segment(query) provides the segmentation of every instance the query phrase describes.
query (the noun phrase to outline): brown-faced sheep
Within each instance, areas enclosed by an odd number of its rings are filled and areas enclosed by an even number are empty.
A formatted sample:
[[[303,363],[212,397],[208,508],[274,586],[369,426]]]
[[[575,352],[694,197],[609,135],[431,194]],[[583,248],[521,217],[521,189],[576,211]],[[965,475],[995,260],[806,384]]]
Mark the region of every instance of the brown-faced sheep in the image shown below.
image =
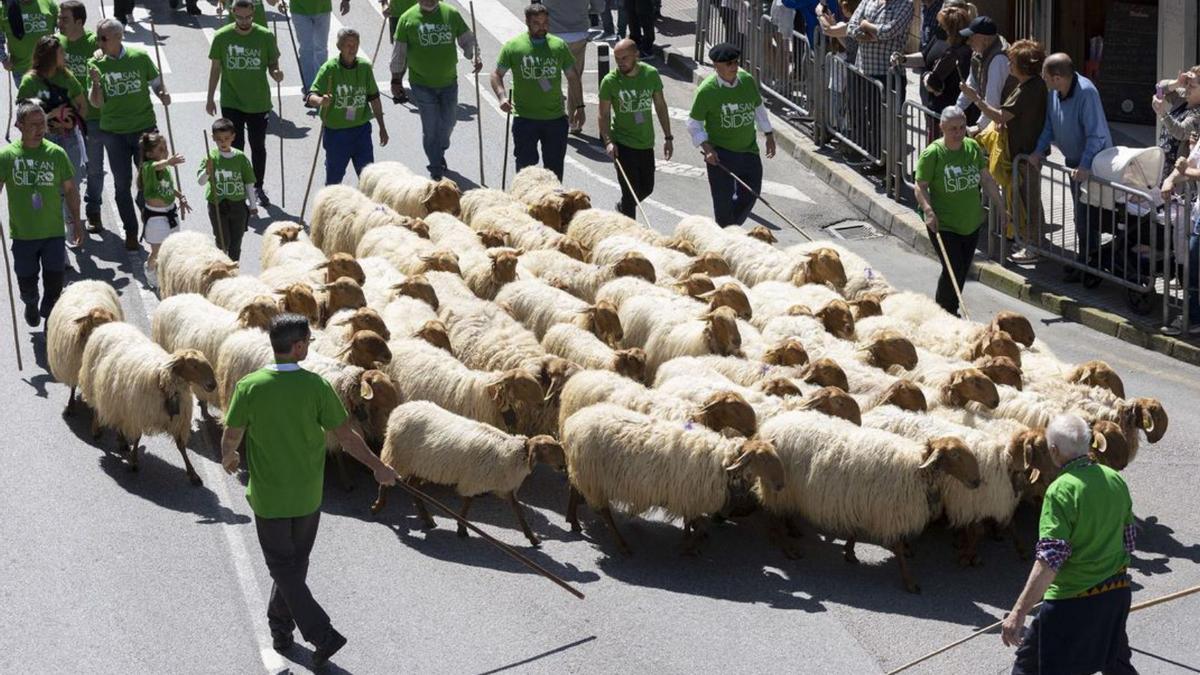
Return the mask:
[[[46,323],[46,351],[49,368],[56,381],[71,387],[65,411],[69,414],[73,413],[83,353],[91,333],[98,327],[107,323],[125,320],[116,291],[107,283],[91,280],[83,280],[71,284],[65,289],[52,309]]]

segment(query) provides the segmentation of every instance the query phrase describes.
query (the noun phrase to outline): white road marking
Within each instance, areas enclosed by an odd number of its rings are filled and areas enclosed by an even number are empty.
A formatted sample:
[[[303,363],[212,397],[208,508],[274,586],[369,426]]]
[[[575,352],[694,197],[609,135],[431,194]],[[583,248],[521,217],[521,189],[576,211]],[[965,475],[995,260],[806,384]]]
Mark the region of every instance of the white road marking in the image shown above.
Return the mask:
[[[690,114],[688,110],[671,106],[668,106],[668,114],[670,118],[679,121],[685,121],[689,118]],[[592,105],[599,105],[598,94],[590,92],[584,92],[584,103]]]

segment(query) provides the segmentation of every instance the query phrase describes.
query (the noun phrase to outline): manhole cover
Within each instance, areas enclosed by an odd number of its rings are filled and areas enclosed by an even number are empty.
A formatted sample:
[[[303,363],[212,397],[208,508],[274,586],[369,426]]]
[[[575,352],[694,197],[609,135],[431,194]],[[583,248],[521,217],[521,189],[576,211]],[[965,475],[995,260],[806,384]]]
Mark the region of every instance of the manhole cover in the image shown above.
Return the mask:
[[[880,236],[877,230],[867,223],[860,221],[853,221],[849,222],[839,223],[827,227],[826,229],[833,237],[844,240],[860,240],[874,238]]]

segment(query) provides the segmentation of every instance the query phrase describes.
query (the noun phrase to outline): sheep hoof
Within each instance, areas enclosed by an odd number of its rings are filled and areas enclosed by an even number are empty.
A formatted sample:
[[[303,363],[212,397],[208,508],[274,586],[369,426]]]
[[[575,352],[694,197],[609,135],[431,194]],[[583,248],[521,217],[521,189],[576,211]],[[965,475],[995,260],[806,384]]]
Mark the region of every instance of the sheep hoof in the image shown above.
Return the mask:
[[[188,474],[188,478],[190,483],[194,486],[201,486],[203,483],[201,478],[197,474],[193,472]]]
[[[527,537],[531,547],[534,548],[540,549],[541,542],[535,537]]]
[[[422,530],[429,530],[436,529],[436,523],[431,520],[422,522]]]
[[[581,524],[577,521],[569,521],[570,528],[570,532],[574,534],[582,534],[582,529]]]
[[[469,534],[467,528],[460,524],[457,529],[456,533],[458,537],[463,538],[468,538]]]

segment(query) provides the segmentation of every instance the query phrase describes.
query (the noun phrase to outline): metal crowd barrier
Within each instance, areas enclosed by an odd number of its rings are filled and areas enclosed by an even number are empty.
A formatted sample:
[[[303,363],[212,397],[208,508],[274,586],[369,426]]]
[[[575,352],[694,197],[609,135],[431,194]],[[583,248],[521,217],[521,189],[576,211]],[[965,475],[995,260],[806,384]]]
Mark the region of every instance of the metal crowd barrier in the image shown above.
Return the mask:
[[[815,94],[819,87],[813,87],[813,73],[815,69],[815,52],[806,35],[791,29],[781,30],[768,15],[758,16],[757,47],[753,55],[756,63],[756,78],[763,92],[783,105],[793,121],[812,122],[814,118]]]
[[[885,129],[888,122],[884,83],[868,75],[858,68],[832,53],[826,53],[824,61],[827,78],[823,84],[829,91],[824,112],[824,127],[830,136],[837,139],[871,163],[883,167],[887,142]]]
[[[1200,196],[1196,183],[1189,182],[1177,185],[1176,195],[1163,208],[1166,224],[1166,235],[1164,239],[1164,259],[1172,261],[1166,268],[1162,308],[1162,323],[1165,327],[1171,323],[1173,314],[1181,315],[1182,327],[1185,337],[1192,323],[1200,319],[1191,309],[1187,300],[1192,294],[1200,293],[1200,281],[1193,277],[1200,271],[1200,261],[1193,259],[1190,234],[1199,234],[1196,220],[1200,215],[1200,205],[1196,204]]]
[[[750,51],[747,46],[757,32],[756,27],[761,12],[747,0],[699,0],[697,7],[697,36],[694,55],[694,60],[698,63],[706,63],[708,48],[723,41],[737,45],[743,52],[743,68],[751,70],[752,63],[746,58]]]
[[[896,155],[898,164],[895,170],[899,178],[898,183],[915,190],[915,172],[918,158],[928,144],[940,137],[938,122],[940,115],[916,101],[906,100],[901,103],[900,137]],[[899,199],[899,193],[892,196]]]

